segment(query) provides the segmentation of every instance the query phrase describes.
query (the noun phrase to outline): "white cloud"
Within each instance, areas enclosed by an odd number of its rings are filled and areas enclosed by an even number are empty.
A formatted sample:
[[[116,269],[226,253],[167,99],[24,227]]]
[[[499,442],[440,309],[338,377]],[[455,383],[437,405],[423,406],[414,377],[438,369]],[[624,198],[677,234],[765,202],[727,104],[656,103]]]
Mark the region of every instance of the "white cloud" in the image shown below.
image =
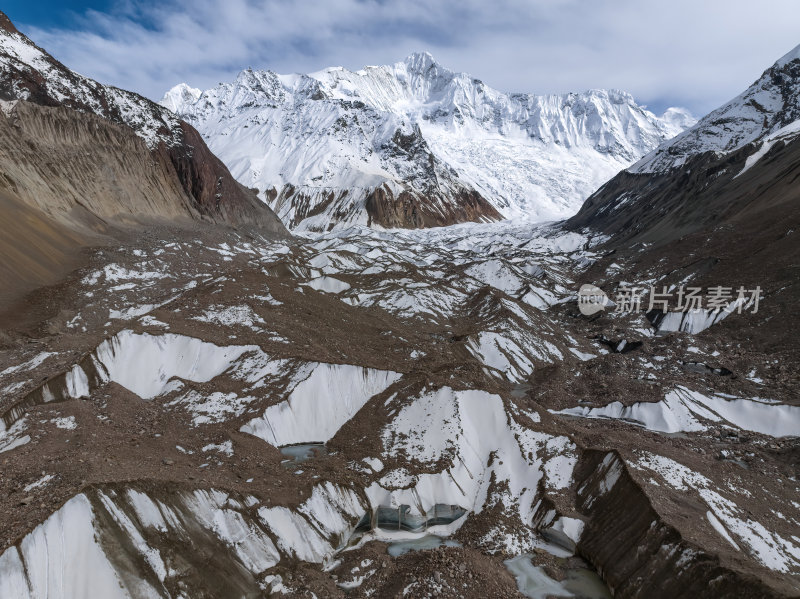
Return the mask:
[[[746,0],[646,2],[630,0],[344,0],[169,0],[157,3],[128,0],[107,13],[86,12],[77,29],[39,29],[19,24],[34,40],[72,68],[101,81],[134,90],[156,99],[181,80],[201,89],[233,78],[242,67],[270,68],[279,72],[307,72],[338,64],[355,70],[366,64],[392,63],[417,50],[430,50],[444,66],[472,73],[500,90],[540,93],[574,91],[594,87],[617,88],[632,92],[640,101],[662,108],[668,103],[685,105],[697,113],[705,113],[743,90],[768,66],[800,41],[797,28],[800,6],[795,0],[773,0],[765,5]]]

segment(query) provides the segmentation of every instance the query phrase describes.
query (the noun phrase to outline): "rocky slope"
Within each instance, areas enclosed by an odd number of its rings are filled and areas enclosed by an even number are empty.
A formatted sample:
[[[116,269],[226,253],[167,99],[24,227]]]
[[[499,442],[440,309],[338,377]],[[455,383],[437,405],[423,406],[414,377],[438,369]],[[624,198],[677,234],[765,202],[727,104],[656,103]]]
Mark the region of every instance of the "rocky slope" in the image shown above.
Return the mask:
[[[750,88],[603,185],[566,224],[569,229],[600,232],[608,236],[602,246],[609,253],[584,273],[582,279],[613,293],[624,282],[674,294],[682,286],[709,290],[719,285],[735,294],[738,287],[761,290],[761,306],[748,322],[714,324],[721,328],[718,346],[738,354],[739,372],[714,363],[685,359],[684,368],[718,378],[730,377],[733,387],[749,384],[790,388],[796,386],[798,322],[790,316],[800,298],[798,276],[800,212],[797,208],[797,183],[800,173],[800,115],[797,111],[800,85],[800,53],[797,48],[773,64]],[[700,501],[690,498],[671,504],[658,494],[651,494],[649,505],[617,516],[627,527],[638,528],[643,542],[637,549],[637,557],[667,552],[655,561],[661,563],[687,555],[685,532],[677,536],[675,523],[705,517],[736,551],[742,550],[736,534],[706,509],[721,501],[707,486],[708,478],[682,468],[679,456],[647,457],[631,468],[616,467],[618,482],[608,497],[633,490],[630,478],[657,472],[673,487],[699,494]],[[616,568],[657,581],[662,588],[675,585],[675,594],[689,593],[697,578],[690,570],[703,567],[714,584],[697,591],[721,597],[772,596],[775,591],[763,587],[764,581],[740,572],[735,576],[721,570],[720,554],[697,555],[697,547],[691,548],[693,566],[660,572],[623,556],[632,548],[599,545],[583,547],[594,562],[631,565]],[[692,311],[647,315],[658,334],[667,336],[700,333],[720,316],[727,321],[728,313]],[[569,413],[598,417],[619,417],[651,422],[659,430],[675,430],[669,418],[661,421],[652,405],[628,406],[608,404],[603,410],[574,410]],[[595,485],[619,459],[611,454],[594,454],[586,484]],[[719,451],[718,461],[747,454],[752,437],[736,434],[738,449]],[[596,523],[612,535],[620,526],[600,501],[586,507],[606,512]],[[682,390],[665,403],[692,408],[693,395]],[[609,582],[623,596],[631,595],[631,579],[622,574],[617,583]],[[769,383],[755,375],[768,355],[773,375]],[[661,517],[655,527],[642,512],[655,510]],[[777,450],[776,457],[794,462],[794,454]],[[800,590],[795,577],[786,590],[792,596]],[[796,438],[800,429],[794,422],[786,432]],[[764,501],[765,492],[748,490],[759,501]],[[642,498],[629,496],[623,501],[629,507]],[[754,411],[747,418],[754,424],[759,418]],[[772,413],[768,422],[777,423],[781,417]],[[606,449],[621,447],[617,442],[607,442]]]
[[[332,225],[364,224],[388,227],[417,227],[521,217],[537,221],[569,217],[594,189],[620,170],[695,121],[684,110],[670,109],[659,118],[636,104],[628,93],[596,90],[578,94],[543,96],[501,93],[466,74],[454,72],[437,63],[428,53],[419,53],[391,66],[369,67],[355,73],[336,67],[308,75],[279,75],[269,71],[242,71],[235,81],[201,92],[182,83],[168,92],[160,103],[195,125],[240,181],[257,189],[290,228],[325,231]]]
[[[286,230],[272,212],[252,192],[236,182],[223,164],[211,153],[196,130],[159,105],[130,92],[102,85],[71,71],[25,37],[0,12],[0,186],[7,200],[2,203],[2,224],[7,240],[14,245],[27,243],[31,220],[35,220],[41,236],[58,247],[58,251],[27,252],[24,258],[6,260],[0,268],[5,275],[0,295],[4,299],[18,296],[36,286],[55,280],[77,264],[79,247],[124,234],[120,228],[183,223],[190,227],[195,220],[248,228],[265,235],[287,235]],[[21,213],[30,215],[20,222]]]
[[[765,236],[757,233],[777,225],[780,230],[789,230],[797,218],[796,185],[800,145],[800,46],[768,68],[757,81],[740,95],[703,118],[693,127],[659,147],[630,168],[620,173],[594,193],[567,225],[574,228],[589,227],[612,235],[617,239],[662,243],[676,240],[686,235],[723,226],[738,230],[750,229],[755,233],[751,239],[758,244]]]
[[[0,280],[4,281],[0,289],[0,305],[4,306],[31,290],[56,281],[59,277],[80,265],[79,250],[87,243],[86,236],[78,233],[49,217],[5,190],[0,190],[0,252],[3,258],[0,262]]]
[[[49,212],[64,212],[76,205],[74,194],[86,193],[80,187],[94,181],[94,189],[88,192],[98,202],[107,202],[106,206],[94,205],[88,209],[103,219],[118,214],[173,217],[178,214],[236,225],[252,225],[273,233],[283,231],[271,213],[260,204],[251,192],[237,183],[224,166],[208,149],[194,129],[160,106],[136,94],[100,84],[68,69],[16,30],[5,15],[0,15],[0,97],[4,101],[3,110],[5,152],[3,169],[7,185],[26,198],[35,197],[39,207]],[[119,151],[110,161],[122,164],[125,155],[131,155],[131,165],[110,166],[106,176],[96,180],[97,172],[67,175],[63,171],[47,175],[45,165],[78,171],[93,162],[101,165],[110,160],[104,153],[113,153],[118,147]],[[140,169],[144,179],[158,179],[161,189],[149,203],[133,195]],[[74,185],[77,190],[65,198],[36,186],[49,177],[51,186]],[[27,139],[28,150],[25,164],[14,163],[22,136]],[[30,156],[51,147],[51,151],[32,167]],[[37,175],[18,171],[37,167],[44,172]],[[60,164],[77,153],[76,164]],[[91,192],[103,185],[107,188],[103,194]],[[139,193],[150,196],[153,189],[141,189]],[[141,168],[144,163],[152,164],[151,168]]]
[[[800,324],[789,316],[800,299],[797,266],[800,254],[797,182],[800,177],[800,115],[797,111],[800,82],[800,46],[777,61],[746,91],[700,120],[697,125],[653,151],[634,166],[613,178],[588,199],[577,215],[566,222],[566,228],[608,235],[605,245],[610,253],[602,267],[589,269],[585,282],[603,282],[609,291],[625,280],[648,285],[656,272],[670,271],[664,280],[673,291],[681,285],[707,289],[711,287],[758,289],[770,301],[772,313],[757,327],[732,335],[738,344],[771,347],[781,368],[791,371]],[[656,326],[671,330],[701,330],[725,314],[705,312],[695,314],[675,312],[666,316],[651,314]],[[639,274],[625,278],[624,272]]]

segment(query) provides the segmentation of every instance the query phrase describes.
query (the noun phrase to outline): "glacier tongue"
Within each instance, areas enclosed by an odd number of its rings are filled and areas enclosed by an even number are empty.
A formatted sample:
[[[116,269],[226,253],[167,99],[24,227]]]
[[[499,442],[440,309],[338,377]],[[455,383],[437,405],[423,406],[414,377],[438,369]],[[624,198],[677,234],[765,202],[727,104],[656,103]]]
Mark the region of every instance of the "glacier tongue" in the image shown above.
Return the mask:
[[[476,195],[484,199],[503,217],[544,221],[568,217],[601,183],[695,121],[684,109],[670,109],[660,118],[645,109],[626,92],[601,90],[555,95],[505,94],[464,73],[456,73],[438,64],[429,53],[417,53],[394,65],[370,67],[354,72],[334,67],[308,75],[279,75],[269,71],[242,70],[235,81],[201,92],[181,83],[167,93],[160,103],[195,125],[241,183],[257,188],[290,228],[325,231],[332,223],[339,226],[358,224],[416,227],[495,219],[490,209],[474,205]],[[402,215],[389,218],[374,206],[384,198],[375,194],[389,195],[390,208]]]

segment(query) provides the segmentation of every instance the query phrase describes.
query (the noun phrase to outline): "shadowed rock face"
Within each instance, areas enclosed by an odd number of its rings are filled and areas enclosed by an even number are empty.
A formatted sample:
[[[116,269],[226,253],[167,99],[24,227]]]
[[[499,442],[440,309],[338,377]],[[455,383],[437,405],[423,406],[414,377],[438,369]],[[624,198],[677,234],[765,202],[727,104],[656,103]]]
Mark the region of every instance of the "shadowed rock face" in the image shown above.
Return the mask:
[[[665,244],[692,234],[710,231],[722,226],[754,234],[753,239],[764,236],[758,234],[776,223],[783,225],[786,218],[796,219],[797,180],[800,175],[800,133],[798,106],[800,94],[800,46],[768,68],[757,81],[741,94],[699,121],[696,125],[657,148],[633,166],[614,177],[589,197],[576,215],[567,221],[567,228],[578,229],[586,227],[611,235],[615,242],[639,242]]]
[[[203,216],[208,216],[214,220],[232,224],[250,225],[270,234],[281,236],[287,235],[286,230],[271,210],[259,200],[254,192],[237,182],[222,163],[208,148],[197,131],[184,121],[180,121],[183,143],[172,147],[160,146],[158,150],[167,154],[184,189],[194,201],[193,205]]]
[[[586,525],[578,546],[581,553],[601,571],[615,597],[694,597],[709,594],[719,598],[772,597],[774,592],[757,579],[722,566],[718,557],[683,539],[680,532],[666,522],[652,506],[647,496],[630,474],[621,457],[616,452],[586,451],[576,471],[577,508],[586,518]],[[701,518],[706,505],[698,511]]]
[[[797,49],[768,70],[754,86],[601,187],[565,225],[572,230],[603,232],[608,253],[584,273],[582,280],[610,291],[622,281],[644,281],[654,275],[658,289],[690,285],[705,289],[718,285],[761,289],[764,300],[756,317],[749,322],[732,321],[705,331],[674,311],[667,316],[680,323],[663,329],[673,341],[689,331],[692,340],[713,338],[720,350],[747,353],[739,370],[743,374],[754,354],[763,350],[781,376],[781,385],[795,385],[798,325],[794,315],[798,301],[797,268],[800,246],[796,232],[800,224],[796,195],[800,178],[800,130],[796,110],[800,62]],[[688,452],[673,455],[676,461],[654,459],[649,469],[640,440],[630,454],[604,439],[602,451],[585,452],[576,473],[577,508],[587,520],[578,550],[600,570],[617,597],[663,596],[764,597],[797,595],[796,575],[782,579],[774,562],[769,576],[760,575],[742,560],[744,542],[735,541],[738,522],[723,523],[709,510],[718,497],[706,488],[707,479],[686,483],[690,477],[675,463],[688,460]],[[729,366],[690,358],[681,362],[686,376],[742,384]],[[740,521],[747,527],[768,496],[763,483],[743,488],[754,497]],[[704,526],[721,541],[716,551],[698,532]],[[710,474],[721,470],[729,453],[717,452]],[[754,540],[750,541],[765,554],[781,542]],[[731,461],[743,472],[752,467],[741,461]],[[649,474],[660,471],[661,477],[655,486]],[[651,320],[660,331],[662,314]],[[793,473],[787,492],[795,494]],[[616,400],[627,395],[616,390],[611,396]],[[744,435],[739,442],[745,446],[752,441]],[[796,406],[796,393],[786,399]],[[699,321],[709,313],[693,314]]]
[[[334,228],[337,223],[359,221],[362,208],[367,218],[363,224],[388,228],[429,228],[468,222],[490,222],[502,220],[502,216],[486,199],[473,189],[457,186],[447,192],[432,188],[427,194],[410,189],[394,189],[386,184],[370,190],[326,189],[311,193],[287,183],[280,192],[273,187],[265,192],[276,211],[284,217],[287,225],[292,228],[302,225],[309,230],[322,232]],[[313,219],[316,224],[308,224]]]
[[[747,159],[756,149],[754,143],[721,158],[709,153],[691,157],[684,167],[661,173],[631,173],[624,170],[592,195],[577,214],[566,223],[569,228],[576,229],[587,227],[611,235],[615,242],[665,244],[687,236],[722,226],[759,231],[779,222],[796,217],[796,182],[800,172],[800,139],[787,142],[778,142],[751,168],[743,172]]]
[[[4,13],[0,12],[0,29],[12,33],[19,32],[10,20]]]

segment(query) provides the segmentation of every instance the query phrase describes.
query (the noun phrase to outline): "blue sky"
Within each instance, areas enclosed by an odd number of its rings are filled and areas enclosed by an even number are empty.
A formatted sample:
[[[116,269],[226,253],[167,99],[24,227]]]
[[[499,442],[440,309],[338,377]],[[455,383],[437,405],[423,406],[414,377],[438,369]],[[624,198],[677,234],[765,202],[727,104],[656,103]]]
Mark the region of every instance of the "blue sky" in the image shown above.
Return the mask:
[[[269,68],[279,72],[309,72],[336,65],[352,69],[395,62],[414,51],[428,50],[446,67],[467,72],[499,90],[538,93],[581,91],[590,88],[617,88],[630,92],[657,113],[671,105],[683,106],[700,116],[741,92],[774,61],[800,43],[800,3],[795,0],[770,0],[759,4],[750,0],[673,0],[666,2],[635,0],[225,0],[94,0],[83,2],[5,1],[3,9],[21,30],[71,68],[106,83],[137,91],[156,100],[179,81],[202,89],[233,78],[243,67]]]
[[[69,28],[77,26],[77,18],[83,15],[88,10],[108,11],[115,2],[111,0],[74,1],[38,0],[36,2],[30,1],[11,0],[3,2],[2,10],[17,24],[34,25],[38,27],[60,27]]]

